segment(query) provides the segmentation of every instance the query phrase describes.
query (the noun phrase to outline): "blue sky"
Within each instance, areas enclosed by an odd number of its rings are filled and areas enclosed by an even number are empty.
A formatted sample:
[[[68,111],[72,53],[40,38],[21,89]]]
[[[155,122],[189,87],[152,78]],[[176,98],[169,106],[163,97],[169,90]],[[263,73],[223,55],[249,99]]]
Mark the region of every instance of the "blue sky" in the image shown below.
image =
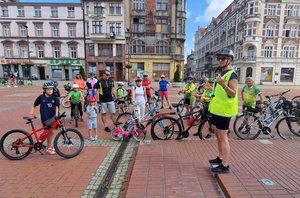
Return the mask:
[[[194,47],[194,35],[199,26],[203,27],[207,26],[210,22],[212,17],[216,17],[233,1],[231,0],[187,0],[187,13],[186,32],[185,55],[190,54],[191,51]],[[21,0],[21,2],[59,2],[63,3],[70,2],[80,2],[80,0]]]

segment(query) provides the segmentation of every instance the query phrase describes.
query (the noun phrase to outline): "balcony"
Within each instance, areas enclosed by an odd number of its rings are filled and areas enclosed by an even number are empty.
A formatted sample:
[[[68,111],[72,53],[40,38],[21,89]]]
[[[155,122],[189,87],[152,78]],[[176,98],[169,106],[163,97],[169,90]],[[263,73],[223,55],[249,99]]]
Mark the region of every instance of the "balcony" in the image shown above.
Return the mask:
[[[243,62],[255,62],[256,60],[256,56],[244,56],[242,59]]]
[[[102,40],[109,41],[107,40],[112,40],[112,41],[116,39],[116,35],[113,33],[91,33],[90,35],[90,39],[93,40],[101,41]]]
[[[146,10],[132,10],[132,11],[131,15],[134,16],[146,16]]]

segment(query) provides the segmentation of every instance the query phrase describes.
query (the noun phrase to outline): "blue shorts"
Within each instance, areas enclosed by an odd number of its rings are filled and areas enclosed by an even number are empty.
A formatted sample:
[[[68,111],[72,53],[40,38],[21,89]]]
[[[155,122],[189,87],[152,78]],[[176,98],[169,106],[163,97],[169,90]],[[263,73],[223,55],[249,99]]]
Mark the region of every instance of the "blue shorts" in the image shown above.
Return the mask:
[[[87,122],[88,126],[88,130],[92,129],[96,129],[97,127],[97,118],[89,118]]]

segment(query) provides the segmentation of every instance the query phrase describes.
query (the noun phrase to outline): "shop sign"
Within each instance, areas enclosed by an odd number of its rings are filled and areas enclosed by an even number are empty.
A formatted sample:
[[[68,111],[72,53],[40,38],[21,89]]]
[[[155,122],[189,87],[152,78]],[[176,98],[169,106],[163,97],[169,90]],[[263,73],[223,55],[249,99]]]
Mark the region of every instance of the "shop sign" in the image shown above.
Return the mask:
[[[17,65],[27,65],[31,64],[30,65],[34,64],[32,61],[28,60],[12,59],[0,59],[0,64],[4,64]]]
[[[67,59],[63,60],[65,59],[60,60],[56,59],[58,60],[50,60],[50,64],[55,64],[60,65],[58,64],[63,65],[63,64],[67,65],[73,65],[71,64],[81,65],[81,61],[79,60]]]

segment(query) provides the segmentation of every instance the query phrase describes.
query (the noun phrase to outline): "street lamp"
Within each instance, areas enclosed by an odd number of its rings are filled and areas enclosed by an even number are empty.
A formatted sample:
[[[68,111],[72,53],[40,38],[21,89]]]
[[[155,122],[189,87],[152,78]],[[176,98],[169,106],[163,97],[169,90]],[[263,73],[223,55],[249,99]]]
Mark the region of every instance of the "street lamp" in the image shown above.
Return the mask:
[[[31,72],[30,57],[30,52],[29,41],[29,37],[28,26],[26,25],[23,26],[27,29],[26,30],[27,46],[27,54],[28,58],[27,56],[28,60],[28,64],[27,64],[29,67],[29,77],[30,83],[32,86],[32,76]]]

